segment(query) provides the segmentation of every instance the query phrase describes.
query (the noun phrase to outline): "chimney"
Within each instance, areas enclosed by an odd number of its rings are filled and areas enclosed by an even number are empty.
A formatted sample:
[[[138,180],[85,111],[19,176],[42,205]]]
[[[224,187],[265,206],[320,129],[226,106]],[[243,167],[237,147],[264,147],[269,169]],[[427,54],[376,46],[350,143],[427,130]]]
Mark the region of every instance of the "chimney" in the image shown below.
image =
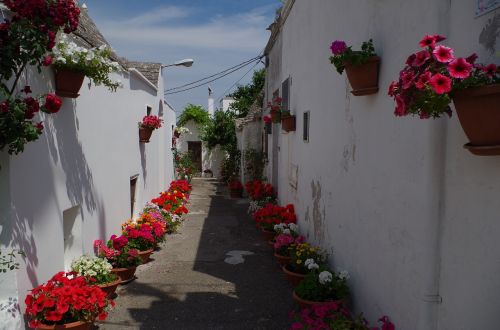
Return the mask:
[[[212,91],[211,87],[208,87],[209,96],[208,99],[208,112],[210,116],[213,116],[214,114],[214,101],[212,93]]]

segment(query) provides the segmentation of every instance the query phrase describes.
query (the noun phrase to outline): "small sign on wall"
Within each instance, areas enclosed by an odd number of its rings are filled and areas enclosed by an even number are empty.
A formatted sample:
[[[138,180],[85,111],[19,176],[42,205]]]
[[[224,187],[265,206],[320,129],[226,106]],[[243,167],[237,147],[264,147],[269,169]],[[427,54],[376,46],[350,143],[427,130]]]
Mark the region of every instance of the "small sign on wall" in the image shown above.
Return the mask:
[[[495,9],[500,8],[500,0],[476,0],[476,8],[475,13],[476,17],[480,16],[494,10]]]

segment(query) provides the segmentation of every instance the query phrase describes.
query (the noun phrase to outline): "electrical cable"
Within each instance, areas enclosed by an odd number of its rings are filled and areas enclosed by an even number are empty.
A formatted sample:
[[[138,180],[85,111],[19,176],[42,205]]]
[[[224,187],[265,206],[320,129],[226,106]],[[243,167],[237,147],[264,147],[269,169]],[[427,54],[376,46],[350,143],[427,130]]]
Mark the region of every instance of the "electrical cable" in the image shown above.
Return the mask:
[[[262,58],[262,54],[251,59],[234,66],[229,68],[225,70],[206,77],[190,83],[175,87],[164,90],[165,94],[171,91],[184,88],[198,83],[203,81],[217,76],[225,73],[236,68],[240,68],[245,66],[253,62],[258,59],[260,60]]]
[[[260,63],[260,58],[255,64],[255,65],[250,68],[243,76],[230,87],[223,92],[221,96],[217,99],[217,102],[221,102],[220,101],[226,94],[228,92],[234,87],[243,79]]]
[[[247,66],[253,62],[251,62],[236,68],[220,76],[213,79],[197,85],[187,88],[181,90],[171,91],[165,91],[164,95],[168,95],[175,94],[183,92],[206,85],[212,82],[220,79],[226,76],[243,68]],[[256,60],[257,58],[253,59]]]

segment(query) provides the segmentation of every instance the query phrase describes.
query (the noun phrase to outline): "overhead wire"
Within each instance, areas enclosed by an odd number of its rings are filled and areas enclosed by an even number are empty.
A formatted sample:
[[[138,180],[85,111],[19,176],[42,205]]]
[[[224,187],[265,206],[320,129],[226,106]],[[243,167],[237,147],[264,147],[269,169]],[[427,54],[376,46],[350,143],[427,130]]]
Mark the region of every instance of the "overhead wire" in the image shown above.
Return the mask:
[[[219,102],[226,94],[250,73],[261,61],[260,57],[257,62],[239,79],[232,85],[224,91],[221,95],[217,100]]]

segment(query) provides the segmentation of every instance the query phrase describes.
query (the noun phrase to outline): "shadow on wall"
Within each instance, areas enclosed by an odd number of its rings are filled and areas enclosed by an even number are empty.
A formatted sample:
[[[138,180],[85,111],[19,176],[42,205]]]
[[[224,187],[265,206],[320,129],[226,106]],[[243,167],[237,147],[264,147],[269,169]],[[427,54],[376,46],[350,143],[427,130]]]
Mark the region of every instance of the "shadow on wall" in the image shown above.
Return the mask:
[[[140,143],[140,147],[139,145],[140,150],[141,160],[141,164],[143,175],[143,183],[144,187],[146,187],[147,177],[147,160],[145,147],[145,143]]]

